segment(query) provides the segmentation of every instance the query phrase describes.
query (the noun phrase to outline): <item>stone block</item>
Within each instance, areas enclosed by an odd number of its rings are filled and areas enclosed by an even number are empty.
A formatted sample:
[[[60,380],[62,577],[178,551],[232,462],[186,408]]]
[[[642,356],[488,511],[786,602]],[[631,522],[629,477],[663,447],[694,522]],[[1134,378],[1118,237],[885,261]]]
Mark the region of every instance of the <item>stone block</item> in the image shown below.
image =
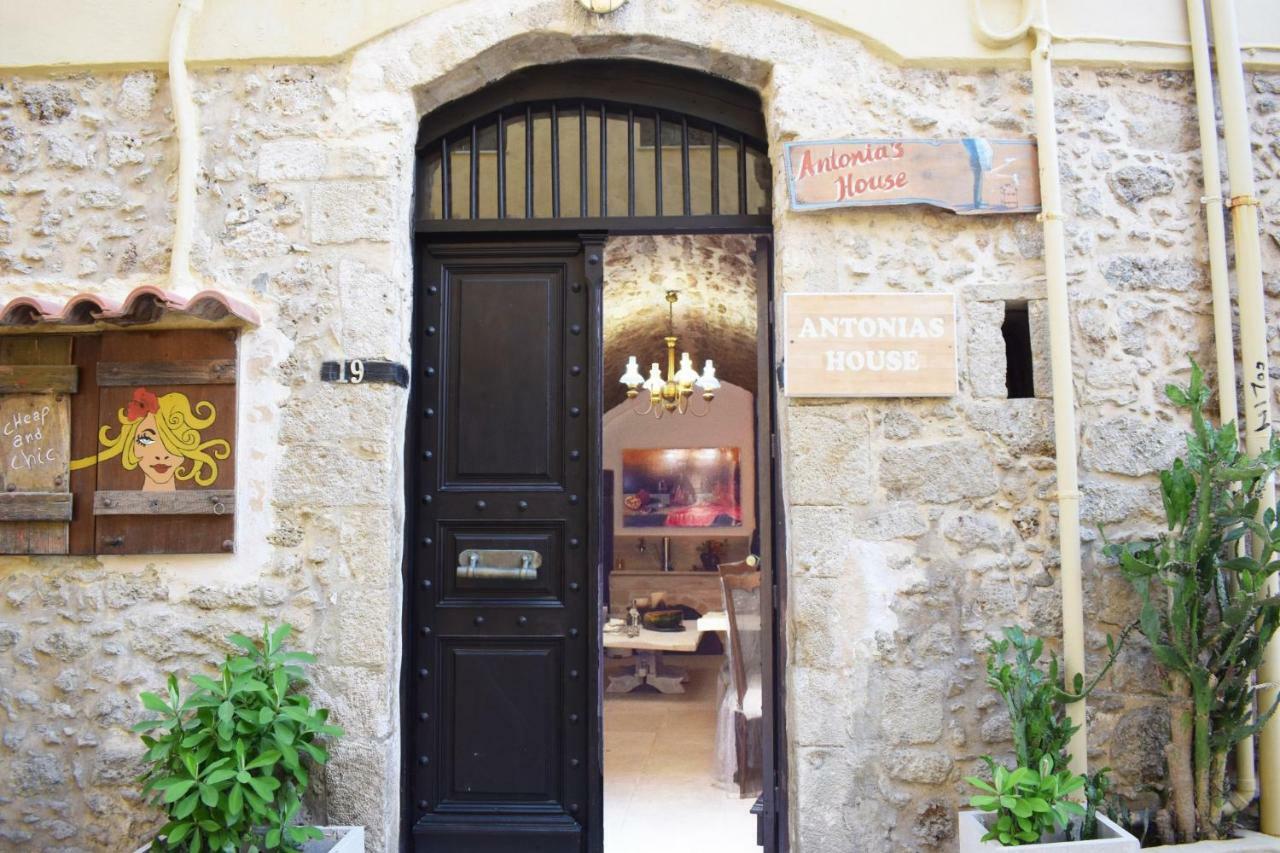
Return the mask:
[[[832,507],[795,507],[790,514],[788,541],[792,554],[790,570],[797,575],[806,574],[823,577],[839,577],[846,571],[848,543],[852,533],[851,525],[852,519],[850,511]]]
[[[853,679],[841,672],[796,666],[789,671],[790,682],[788,693],[792,706],[789,712],[789,729],[798,746],[844,746],[847,742],[848,712],[854,705]]]
[[[1145,707],[1130,712],[1122,717],[1116,725],[1111,737],[1108,764],[1114,768],[1116,776],[1131,786],[1157,786],[1166,780],[1166,766],[1164,750],[1170,736],[1168,712],[1158,707]]]
[[[940,741],[944,731],[947,678],[945,673],[933,670],[889,670],[879,679],[882,692],[880,707],[880,725],[886,743],[904,745],[931,744]]]
[[[968,552],[978,549],[986,549],[1004,552],[1012,548],[1015,542],[1014,532],[996,516],[963,513],[947,519],[942,528],[943,535],[956,544],[962,552]]]
[[[1006,357],[1005,344],[1001,328],[1004,320],[1004,304],[1000,302],[976,302],[965,305],[968,331],[965,343],[965,362],[970,396],[981,398],[988,397],[1003,398],[1007,396],[1006,377]]]
[[[337,594],[334,609],[337,615],[337,633],[328,638],[337,650],[337,659],[340,663],[368,667],[381,670],[389,668],[398,652],[393,639],[399,632],[399,612],[390,589],[376,590],[353,588]]]
[[[827,851],[869,849],[859,847],[843,818],[853,770],[843,749],[802,747],[796,750],[794,793],[797,800],[805,805],[797,810],[792,819],[797,822],[795,837],[797,841],[796,853],[823,853]]]
[[[381,357],[407,361],[408,345],[405,318],[410,315],[410,282],[392,276],[354,259],[343,258],[338,265],[339,338],[345,351],[369,357]]]
[[[264,143],[260,148],[258,163],[258,178],[265,181],[282,180],[312,180],[321,177],[324,172],[326,159],[326,151],[324,143],[313,140],[278,140]]]
[[[929,528],[929,521],[918,505],[910,503],[892,503],[857,513],[851,527],[852,533],[858,537],[874,541],[884,541],[903,538],[914,539],[926,533]]]
[[[353,140],[327,144],[324,176],[328,178],[379,178],[392,176],[396,171],[400,141],[396,135],[382,134]]]
[[[899,781],[921,784],[938,785],[946,783],[953,767],[952,759],[946,754],[941,752],[913,749],[894,749],[885,757],[883,764],[889,776]]]
[[[27,85],[22,90],[22,101],[30,119],[43,124],[56,124],[71,115],[76,106],[75,97],[72,91],[65,86],[52,83]]]
[[[984,448],[977,441],[955,440],[935,444],[911,446],[892,446],[885,448],[880,464],[880,482],[892,498],[914,500],[926,503],[948,503],[968,498],[986,497],[997,492],[998,484],[992,460]]]
[[[862,407],[844,406],[790,406],[787,411],[788,425],[786,440],[788,460],[787,487],[793,505],[843,505],[868,502],[872,492],[870,441],[870,425]]]
[[[790,592],[790,635],[793,646],[793,660],[796,666],[827,670],[841,670],[858,656],[857,634],[864,624],[869,606],[865,583],[856,583],[828,578],[795,577]]]
[[[1096,421],[1086,427],[1084,435],[1083,466],[1091,470],[1135,476],[1142,476],[1169,467],[1175,458],[1186,450],[1183,427],[1175,424],[1130,416],[1120,416]]]
[[[331,825],[365,825],[370,850],[380,850],[383,839],[381,829],[385,821],[387,809],[394,808],[394,801],[385,794],[392,789],[389,783],[395,774],[387,772],[393,762],[387,742],[349,737],[337,741],[331,745],[329,762],[324,766],[325,810],[324,818]]]
[[[1047,399],[1022,398],[997,402],[975,401],[962,407],[965,417],[976,430],[999,438],[1009,450],[1019,455],[1052,455],[1055,449],[1052,400]]]
[[[394,239],[397,206],[393,203],[391,185],[382,181],[332,181],[315,184],[311,190],[310,234],[313,241],[321,244],[348,243],[363,240],[385,242]]]
[[[1136,209],[1140,204],[1157,196],[1170,195],[1175,185],[1174,178],[1170,172],[1157,166],[1140,166],[1133,165],[1123,167],[1110,173],[1107,177],[1107,182],[1112,192],[1119,201],[1131,209]]]
[[[285,462],[276,482],[276,498],[282,502],[322,506],[339,506],[383,504],[400,499],[390,474],[394,452],[386,442],[373,439],[348,439],[335,446],[312,443],[291,445],[285,455]]]
[[[1035,397],[1042,399],[1053,399],[1053,379],[1050,346],[1051,338],[1048,313],[1047,300],[1037,299],[1027,301],[1028,323],[1031,343],[1032,359],[1033,386]]]
[[[1201,289],[1205,276],[1204,267],[1198,260],[1140,255],[1126,255],[1112,258],[1103,269],[1103,275],[1107,282],[1117,289],[1141,292],[1149,291],[1182,292]]]
[[[1159,486],[1153,483],[1131,483],[1103,481],[1091,478],[1082,483],[1080,509],[1081,522],[1090,526],[1115,524],[1131,520],[1144,519],[1148,520],[1162,516],[1163,506]]]
[[[391,700],[395,693],[392,689],[390,674],[385,670],[372,670],[365,667],[317,665],[311,667],[309,691],[316,706],[331,710],[329,722],[343,727],[347,738],[385,740],[394,729],[393,714],[399,712]]]
[[[116,109],[125,117],[137,120],[147,119],[153,108],[154,100],[158,87],[156,73],[149,71],[141,71],[128,74],[121,81],[119,94],[116,99]]]

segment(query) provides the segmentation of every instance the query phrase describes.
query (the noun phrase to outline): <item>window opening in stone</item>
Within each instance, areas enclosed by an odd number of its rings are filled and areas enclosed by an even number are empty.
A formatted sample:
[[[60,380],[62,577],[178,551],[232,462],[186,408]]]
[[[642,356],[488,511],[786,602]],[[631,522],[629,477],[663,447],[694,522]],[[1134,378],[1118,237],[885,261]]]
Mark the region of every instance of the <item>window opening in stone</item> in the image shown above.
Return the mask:
[[[1024,398],[1031,398],[1035,396],[1033,362],[1028,311],[1026,304],[1007,303],[1001,331],[1005,344],[1007,397],[1011,399]]]

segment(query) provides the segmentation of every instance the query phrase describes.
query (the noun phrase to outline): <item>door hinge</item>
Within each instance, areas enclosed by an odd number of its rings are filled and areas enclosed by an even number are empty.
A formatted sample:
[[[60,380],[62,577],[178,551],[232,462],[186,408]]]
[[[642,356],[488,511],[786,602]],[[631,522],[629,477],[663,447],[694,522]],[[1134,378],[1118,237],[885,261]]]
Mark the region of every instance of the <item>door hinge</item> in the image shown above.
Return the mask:
[[[771,432],[769,445],[770,453],[770,457],[772,460],[776,460],[778,456],[778,441],[776,432]]]
[[[785,363],[785,359],[780,359],[777,364],[775,370],[776,385],[779,392],[785,393],[785,373],[784,369]]]

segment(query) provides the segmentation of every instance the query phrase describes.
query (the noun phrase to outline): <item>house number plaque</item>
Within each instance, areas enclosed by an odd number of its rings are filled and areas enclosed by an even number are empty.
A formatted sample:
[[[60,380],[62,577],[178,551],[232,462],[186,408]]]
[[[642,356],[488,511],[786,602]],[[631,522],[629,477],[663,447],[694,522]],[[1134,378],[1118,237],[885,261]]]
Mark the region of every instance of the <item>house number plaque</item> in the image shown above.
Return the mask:
[[[340,361],[329,361],[321,363],[321,381],[349,384],[380,383],[392,383],[402,387],[408,387],[408,370],[404,365],[390,361],[366,359],[351,359]]]

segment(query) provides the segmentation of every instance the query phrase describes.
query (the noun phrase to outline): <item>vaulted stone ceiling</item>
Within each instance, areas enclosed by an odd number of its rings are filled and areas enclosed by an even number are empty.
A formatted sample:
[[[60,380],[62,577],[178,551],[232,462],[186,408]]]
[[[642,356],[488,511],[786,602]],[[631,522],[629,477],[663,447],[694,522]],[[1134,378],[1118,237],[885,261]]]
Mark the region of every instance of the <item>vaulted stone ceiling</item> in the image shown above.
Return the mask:
[[[651,362],[658,361],[666,374],[664,337],[668,327],[667,290],[678,290],[680,295],[675,307],[675,332],[678,338],[677,353],[689,352],[700,372],[706,358],[714,359],[718,378],[755,393],[757,381],[757,267],[765,262],[754,237],[743,235],[665,235],[609,238],[605,253],[604,326],[604,401],[606,410],[625,400],[625,386],[619,383],[628,355],[636,355],[646,377]]]

